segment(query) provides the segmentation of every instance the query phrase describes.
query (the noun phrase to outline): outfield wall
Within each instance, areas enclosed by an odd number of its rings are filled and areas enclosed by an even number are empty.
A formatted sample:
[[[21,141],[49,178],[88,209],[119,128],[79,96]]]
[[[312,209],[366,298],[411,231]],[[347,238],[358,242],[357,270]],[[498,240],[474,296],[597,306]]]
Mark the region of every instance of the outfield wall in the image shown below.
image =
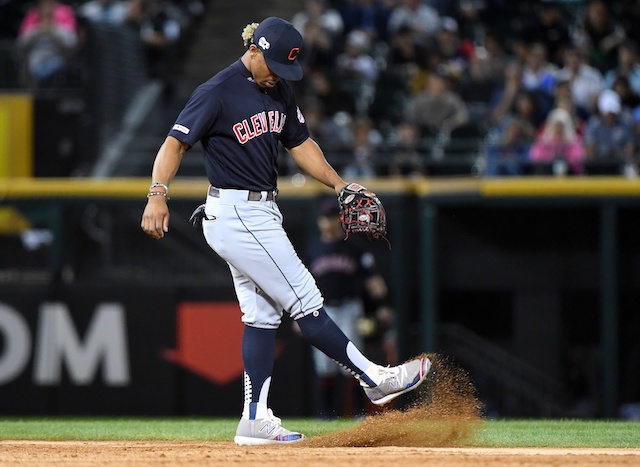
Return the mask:
[[[208,249],[200,233],[192,229],[186,219],[206,191],[206,180],[177,180],[171,187],[172,222],[169,237],[158,242],[147,238],[138,228],[149,180],[18,180],[0,182],[0,206],[12,208],[33,228],[53,232],[52,243],[30,250],[21,236],[7,228],[0,238],[0,329],[4,344],[0,358],[0,414],[237,414],[241,403],[241,369],[238,365],[239,328],[227,266]],[[500,180],[444,179],[433,181],[373,181],[369,184],[388,206],[391,252],[384,242],[370,245],[389,283],[398,320],[400,358],[406,358],[423,350],[447,352],[439,344],[439,328],[446,323],[458,323],[567,386],[576,400],[584,397],[594,403],[594,416],[615,417],[618,404],[640,396],[637,366],[638,320],[637,305],[640,294],[640,181],[619,178],[531,179]],[[307,346],[285,324],[281,333],[281,350],[274,377],[273,403],[278,414],[310,414],[314,396]],[[317,197],[330,192],[314,183],[298,187],[282,182],[279,202],[292,243],[300,250],[314,233]],[[502,405],[482,374],[474,374],[483,397],[503,415],[526,415]],[[226,327],[217,326],[221,315]]]

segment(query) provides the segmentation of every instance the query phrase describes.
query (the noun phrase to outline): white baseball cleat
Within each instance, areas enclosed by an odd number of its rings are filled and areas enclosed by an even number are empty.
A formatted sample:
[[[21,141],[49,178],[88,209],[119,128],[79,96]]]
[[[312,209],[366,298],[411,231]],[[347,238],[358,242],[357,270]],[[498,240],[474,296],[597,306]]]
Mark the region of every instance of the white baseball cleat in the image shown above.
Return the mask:
[[[282,427],[280,418],[274,416],[272,410],[268,409],[267,418],[255,419],[250,419],[242,418],[239,423],[234,440],[237,445],[255,445],[278,444],[289,444],[302,441],[307,438],[303,434],[290,431]]]
[[[424,381],[431,367],[431,363],[428,358],[422,357],[394,367],[387,367],[377,366],[377,374],[369,377],[376,383],[376,386],[370,387],[364,386],[364,392],[375,405],[383,405],[391,401],[402,394],[406,393],[415,389]]]

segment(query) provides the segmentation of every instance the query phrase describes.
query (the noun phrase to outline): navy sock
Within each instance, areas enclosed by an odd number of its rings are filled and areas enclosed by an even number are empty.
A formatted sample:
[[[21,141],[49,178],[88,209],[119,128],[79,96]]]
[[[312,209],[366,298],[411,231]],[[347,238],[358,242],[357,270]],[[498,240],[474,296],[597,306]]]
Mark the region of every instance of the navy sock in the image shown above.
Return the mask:
[[[329,357],[350,371],[355,375],[362,376],[367,369],[358,367],[348,355],[347,350],[349,344],[353,345],[344,333],[326,313],[324,308],[298,319],[297,322],[304,337],[315,347],[324,353]],[[354,348],[360,358],[361,365],[370,363]]]
[[[242,355],[245,373],[244,392],[245,402],[262,402],[266,403],[266,397],[268,394],[268,386],[265,387],[265,382],[269,385],[273,369],[275,356],[276,336],[277,330],[273,329],[265,329],[257,328],[245,325],[242,342]],[[264,400],[259,400],[262,393]],[[263,387],[267,391],[263,393]]]

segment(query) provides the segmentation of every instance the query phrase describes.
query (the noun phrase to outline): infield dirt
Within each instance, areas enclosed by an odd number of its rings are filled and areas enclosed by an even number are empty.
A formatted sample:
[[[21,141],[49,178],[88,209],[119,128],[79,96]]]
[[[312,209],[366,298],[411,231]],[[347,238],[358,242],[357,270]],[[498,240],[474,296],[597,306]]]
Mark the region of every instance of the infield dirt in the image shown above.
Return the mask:
[[[502,467],[511,466],[640,466],[640,449],[616,449],[462,448],[380,447],[355,448],[351,447],[315,448],[302,446],[240,447],[228,442],[88,442],[0,441],[0,465],[5,466],[127,466],[136,467],[159,466],[260,466],[269,467],[300,466],[369,467],[401,465],[414,466],[424,465],[433,467],[492,466]]]

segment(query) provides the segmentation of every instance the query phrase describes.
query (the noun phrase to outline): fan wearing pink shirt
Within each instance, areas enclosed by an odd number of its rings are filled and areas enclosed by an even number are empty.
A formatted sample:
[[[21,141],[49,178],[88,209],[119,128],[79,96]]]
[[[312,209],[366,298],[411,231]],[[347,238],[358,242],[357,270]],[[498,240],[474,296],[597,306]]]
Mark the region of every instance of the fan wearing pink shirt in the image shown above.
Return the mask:
[[[558,159],[564,160],[567,164],[571,173],[576,174],[582,174],[584,170],[584,161],[586,154],[585,148],[581,137],[576,131],[574,122],[570,114],[565,109],[557,108],[551,112],[547,118],[542,131],[538,136],[530,151],[529,157],[532,162],[551,163]]]
[[[59,79],[63,79],[70,63],[72,55],[78,45],[78,38],[76,30],[76,18],[73,10],[69,6],[55,0],[39,0],[36,6],[28,10],[21,24],[17,41],[18,48],[26,73],[25,78],[29,85],[44,86],[55,84]]]
[[[20,25],[19,36],[22,36],[39,26],[42,20],[41,15],[41,11],[45,6],[52,11],[53,23],[58,26],[75,32],[77,26],[76,17],[73,9],[68,5],[61,3],[56,0],[41,0],[38,5],[33,7],[28,10]]]

